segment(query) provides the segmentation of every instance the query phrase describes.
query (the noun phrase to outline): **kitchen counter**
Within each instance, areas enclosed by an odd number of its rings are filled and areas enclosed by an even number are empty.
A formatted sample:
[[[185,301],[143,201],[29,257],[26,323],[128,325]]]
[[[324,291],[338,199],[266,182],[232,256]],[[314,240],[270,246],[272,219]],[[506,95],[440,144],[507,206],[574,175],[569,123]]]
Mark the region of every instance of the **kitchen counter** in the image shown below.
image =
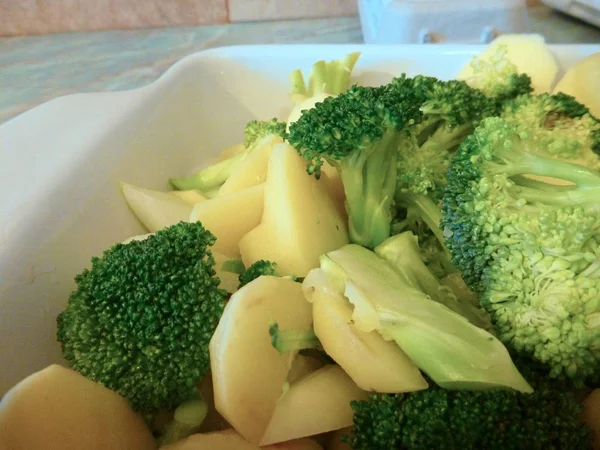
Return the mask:
[[[153,81],[176,61],[189,54],[212,47],[246,44],[323,43],[362,43],[362,35],[358,17],[346,18],[249,23],[211,26],[63,34],[39,36],[0,38],[0,123],[36,105],[61,95],[78,92],[111,91],[135,88]],[[549,43],[600,43],[600,30],[584,23],[541,6],[529,8],[532,32],[543,34]]]

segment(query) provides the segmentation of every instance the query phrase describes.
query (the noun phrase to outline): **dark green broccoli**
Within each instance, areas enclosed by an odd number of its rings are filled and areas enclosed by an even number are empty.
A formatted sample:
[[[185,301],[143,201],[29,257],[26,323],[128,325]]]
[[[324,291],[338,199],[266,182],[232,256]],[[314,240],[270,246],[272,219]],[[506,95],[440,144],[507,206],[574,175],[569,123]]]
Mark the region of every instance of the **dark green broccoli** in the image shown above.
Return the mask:
[[[462,144],[448,174],[448,183],[444,197],[442,226],[455,264],[461,271],[465,282],[478,294],[481,304],[491,315],[499,339],[509,346],[548,365],[553,377],[567,375],[578,383],[600,370],[600,239],[600,173],[585,167],[536,155],[540,143],[534,132],[528,133],[523,128],[499,118],[489,118]],[[530,175],[568,181],[570,185],[561,185],[530,179]]]
[[[353,242],[370,247],[374,247],[391,235],[392,206],[397,180],[397,163],[399,142],[407,135],[407,127],[416,124],[420,117],[417,93],[410,79],[404,77],[392,86],[368,87],[355,86],[335,97],[330,97],[304,113],[299,119],[290,126],[288,140],[308,162],[308,172],[318,177],[324,160],[335,167],[340,174],[346,195],[346,205],[349,217],[350,238]]]
[[[368,400],[351,402],[354,413],[354,426],[350,435],[346,437],[353,450],[481,450],[592,450],[591,429],[578,421],[583,408],[565,384],[550,379],[541,371],[527,367],[520,363],[519,368],[534,388],[534,393],[526,394],[508,390],[476,391],[457,391],[443,389],[431,383],[430,389],[404,394],[391,395],[379,394],[371,395]]]
[[[87,377],[115,391],[125,397],[135,410],[151,415],[160,408],[172,409],[193,395],[195,384],[203,379],[209,369],[209,342],[221,316],[226,302],[226,292],[218,288],[220,281],[215,275],[214,260],[210,248],[215,242],[215,236],[199,223],[186,223],[182,222],[159,231],[144,240],[115,245],[105,251],[101,257],[92,258],[92,266],[75,277],[77,287],[69,298],[67,306],[57,317],[57,338],[62,346],[62,353],[70,367]]]
[[[273,262],[265,260],[260,260],[255,262],[247,268],[240,274],[238,278],[240,283],[239,288],[240,288],[261,276],[280,276],[277,270],[277,264]]]
[[[236,167],[251,153],[259,148],[266,146],[272,145],[276,142],[281,142],[281,139],[285,136],[286,124],[275,119],[268,121],[252,121],[247,124],[244,131],[245,138],[244,143],[244,151],[224,160],[203,169],[188,177],[170,179],[171,184],[178,190],[183,190],[198,189],[204,193],[208,193],[216,191],[225,183]]]
[[[311,349],[322,349],[320,342],[312,329],[308,330],[280,330],[278,325],[275,321],[269,325],[269,334],[271,338],[272,345],[281,355],[290,351],[295,351]]]

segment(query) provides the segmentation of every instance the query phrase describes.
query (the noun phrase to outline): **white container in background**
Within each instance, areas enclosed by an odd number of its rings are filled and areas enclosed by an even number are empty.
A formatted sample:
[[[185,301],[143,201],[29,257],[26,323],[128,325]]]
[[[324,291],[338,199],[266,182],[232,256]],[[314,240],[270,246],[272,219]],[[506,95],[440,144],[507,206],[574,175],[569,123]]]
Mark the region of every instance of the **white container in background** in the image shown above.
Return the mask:
[[[599,27],[600,27],[600,0],[542,0],[543,3],[550,7]]]
[[[526,33],[530,31],[526,4],[525,0],[358,0],[358,8],[365,44],[411,44],[434,43],[458,43],[483,44],[488,43],[499,34],[518,33]]]

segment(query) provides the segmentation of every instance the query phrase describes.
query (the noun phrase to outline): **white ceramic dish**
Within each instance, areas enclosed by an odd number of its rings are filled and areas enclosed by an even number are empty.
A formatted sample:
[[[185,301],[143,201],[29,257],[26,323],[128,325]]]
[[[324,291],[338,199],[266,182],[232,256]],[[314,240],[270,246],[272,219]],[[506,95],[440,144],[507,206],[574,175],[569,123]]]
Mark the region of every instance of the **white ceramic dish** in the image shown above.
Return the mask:
[[[309,46],[264,46],[220,48],[192,55],[178,62],[155,82],[139,89],[115,93],[76,94],[56,99],[33,109],[0,126],[0,177],[2,188],[0,202],[0,395],[23,377],[60,359],[60,349],[55,340],[55,317],[63,307],[74,285],[73,277],[107,246],[143,231],[120,195],[117,181],[122,180],[151,188],[166,189],[168,176],[185,173],[206,162],[224,147],[238,142],[242,137],[244,124],[251,119],[285,118],[289,110],[287,74],[298,67],[308,70],[316,59],[332,59],[357,50],[363,52],[355,73],[357,82],[370,85],[380,84],[403,72],[412,75],[420,73],[450,79],[482,46],[407,46],[313,45]],[[575,46],[551,46],[564,70],[578,60],[600,49],[600,45]]]

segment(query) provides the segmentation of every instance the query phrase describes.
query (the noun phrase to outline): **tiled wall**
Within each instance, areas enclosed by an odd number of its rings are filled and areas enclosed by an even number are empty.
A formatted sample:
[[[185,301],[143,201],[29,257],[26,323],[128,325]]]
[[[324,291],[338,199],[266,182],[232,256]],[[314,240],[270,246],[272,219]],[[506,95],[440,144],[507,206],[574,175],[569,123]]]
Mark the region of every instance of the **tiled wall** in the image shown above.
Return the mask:
[[[219,24],[231,22],[341,16],[351,16],[356,14],[356,0],[0,0],[0,36],[39,34],[60,32],[114,29],[125,29],[206,24]]]

